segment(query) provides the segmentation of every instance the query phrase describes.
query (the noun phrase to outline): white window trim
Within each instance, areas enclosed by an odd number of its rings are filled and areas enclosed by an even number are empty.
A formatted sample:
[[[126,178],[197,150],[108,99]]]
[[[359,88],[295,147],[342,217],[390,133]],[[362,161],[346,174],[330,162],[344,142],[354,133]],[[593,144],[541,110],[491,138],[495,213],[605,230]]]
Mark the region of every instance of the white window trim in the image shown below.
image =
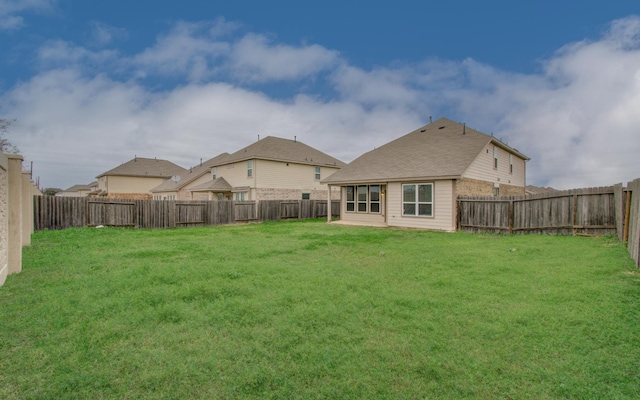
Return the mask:
[[[421,183],[403,183],[401,186],[401,209],[403,218],[404,217],[433,218],[435,213],[435,193],[434,189],[435,187],[434,183],[430,182],[423,182]],[[431,186],[431,202],[419,202],[419,186],[423,185]],[[404,202],[404,190],[405,186],[415,186],[415,190],[416,198],[414,202]],[[431,215],[419,215],[419,206],[422,204],[431,204]],[[407,204],[415,204],[415,214],[405,214],[404,205]]]
[[[316,181],[320,181],[321,179],[321,167],[319,166],[315,166],[314,169],[314,180]]]
[[[247,178],[253,178],[253,160],[248,160],[247,163]]]
[[[374,214],[378,215],[382,213],[382,187],[381,183],[376,185],[346,185],[345,188],[345,212],[350,213],[370,214]],[[366,200],[362,201],[358,200],[358,188],[364,186],[366,187]],[[374,186],[378,187],[378,201],[371,201],[371,187]],[[347,193],[348,187],[353,188],[353,201],[348,201]],[[371,210],[371,203],[378,204],[379,211],[373,212]],[[366,204],[366,211],[359,211],[359,204],[363,204],[362,203]],[[353,203],[353,210],[348,210],[348,205]]]

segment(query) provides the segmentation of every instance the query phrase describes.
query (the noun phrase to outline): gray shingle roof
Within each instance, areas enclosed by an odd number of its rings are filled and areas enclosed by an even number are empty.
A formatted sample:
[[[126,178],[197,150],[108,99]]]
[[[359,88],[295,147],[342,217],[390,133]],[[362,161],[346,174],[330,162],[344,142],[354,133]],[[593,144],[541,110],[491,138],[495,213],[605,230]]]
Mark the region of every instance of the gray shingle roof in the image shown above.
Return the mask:
[[[151,192],[158,192],[177,191],[195,180],[205,174],[208,174],[213,166],[218,165],[228,158],[229,154],[225,152],[220,154],[219,155],[208,160],[197,166],[190,169],[183,173],[179,174],[180,180],[176,182],[169,180],[151,189]]]
[[[482,133],[445,118],[442,118],[407,134],[363,155],[320,182],[334,184],[345,183],[398,181],[412,179],[443,179],[460,177],[486,145],[492,142],[525,159],[529,159],[517,151],[507,146],[493,137]]]
[[[183,174],[187,170],[167,160],[144,158],[136,157],[136,158],[97,176],[97,178],[107,175],[143,177],[155,177],[170,178],[171,176]]]
[[[192,192],[197,191],[204,191],[225,192],[230,192],[233,188],[223,177],[219,177],[214,180],[201,184],[190,189]]]
[[[262,159],[287,162],[320,166],[331,166],[342,167],[347,164],[339,160],[296,140],[283,139],[277,137],[269,136],[231,154],[223,163],[230,163],[253,159]]]

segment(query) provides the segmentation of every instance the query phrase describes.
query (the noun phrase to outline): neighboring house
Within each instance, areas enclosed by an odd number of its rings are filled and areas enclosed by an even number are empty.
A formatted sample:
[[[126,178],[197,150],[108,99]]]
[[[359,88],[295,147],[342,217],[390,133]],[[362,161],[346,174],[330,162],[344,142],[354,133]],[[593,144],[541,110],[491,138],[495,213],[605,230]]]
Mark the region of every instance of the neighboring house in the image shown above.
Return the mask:
[[[229,153],[223,153],[217,156],[199,164],[198,166],[190,168],[188,171],[182,174],[177,178],[171,179],[152,189],[151,192],[154,200],[207,200],[211,198],[208,193],[198,192],[192,192],[191,188],[207,183],[212,181],[211,171],[214,166],[219,164],[229,157]]]
[[[171,162],[165,160],[135,157],[135,158],[119,166],[97,176],[98,182],[98,191],[91,194],[113,198],[138,199],[152,199],[151,189],[170,179],[174,176],[184,174],[187,170]]]
[[[322,183],[341,188],[341,223],[366,225],[403,227],[451,231],[456,230],[457,195],[524,195],[526,184],[526,162],[528,157],[497,139],[447,119],[442,118],[382,146],[361,156],[328,178],[323,179]]]
[[[209,179],[195,186],[188,186],[194,199],[205,198],[213,200],[263,200],[278,199],[282,200],[293,199],[328,199],[328,186],[320,182],[345,165],[343,162],[296,140],[290,140],[269,136],[233,153],[210,167]],[[336,188],[333,198],[339,199],[339,190]]]
[[[97,180],[87,185],[79,184],[62,191],[55,194],[55,196],[64,197],[84,197],[88,196],[92,192],[97,190],[98,185]]]

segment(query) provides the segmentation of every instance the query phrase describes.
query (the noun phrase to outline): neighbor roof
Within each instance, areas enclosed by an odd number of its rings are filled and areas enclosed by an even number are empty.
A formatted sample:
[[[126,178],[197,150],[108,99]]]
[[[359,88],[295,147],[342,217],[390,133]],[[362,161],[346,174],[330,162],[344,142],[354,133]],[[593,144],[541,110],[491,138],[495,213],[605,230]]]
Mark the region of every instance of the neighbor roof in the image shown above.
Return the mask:
[[[461,176],[487,144],[492,143],[504,149],[525,160],[529,158],[495,138],[445,118],[441,118],[363,155],[320,182],[329,184],[344,183],[398,181],[412,179],[453,179]]]
[[[136,158],[97,176],[97,178],[107,175],[114,176],[153,177],[170,178],[171,176],[183,174],[187,170],[167,160],[144,158],[136,157]]]
[[[194,187],[190,189],[193,192],[205,191],[208,192],[229,192],[234,188],[223,178],[218,176],[218,178]]]
[[[340,168],[347,164],[339,160],[296,140],[292,140],[268,136],[230,155],[229,158],[219,165],[253,159],[261,159],[319,166],[332,166]]]
[[[227,158],[229,157],[229,153],[225,152],[202,163],[197,166],[191,168],[183,173],[179,174],[180,178],[177,182],[170,180],[166,181],[150,190],[152,193],[159,192],[169,192],[176,191],[180,189],[205,174],[209,173],[212,167],[221,163]]]
[[[74,185],[67,189],[63,191],[65,192],[76,192],[84,190],[86,191],[86,190],[90,191],[94,186],[97,186],[97,182],[93,181],[95,182],[93,182],[89,184],[80,184]]]

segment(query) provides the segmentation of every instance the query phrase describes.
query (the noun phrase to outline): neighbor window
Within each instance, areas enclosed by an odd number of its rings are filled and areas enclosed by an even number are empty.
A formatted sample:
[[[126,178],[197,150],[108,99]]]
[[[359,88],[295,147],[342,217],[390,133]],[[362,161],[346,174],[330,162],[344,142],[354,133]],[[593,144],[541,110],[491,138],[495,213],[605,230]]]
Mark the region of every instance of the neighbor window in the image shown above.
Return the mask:
[[[433,216],[433,184],[429,183],[423,184],[403,184],[403,195],[402,199],[403,205],[403,215],[408,216],[426,216],[430,217]]]
[[[217,177],[217,168],[215,167],[213,167],[211,171],[212,176],[212,180],[215,180]]]
[[[253,162],[254,161],[251,160],[247,161],[247,177],[249,177],[249,178],[253,176]]]
[[[223,193],[218,193],[217,195],[218,201],[220,201],[224,200],[224,196]]]
[[[494,158],[494,169],[497,169],[498,167],[498,149],[495,145],[494,148],[494,152],[493,150]]]
[[[514,166],[513,159],[513,155],[510,154],[509,156],[510,166],[510,173],[513,174]]]
[[[355,210],[355,187],[353,186],[347,186],[345,187],[346,195],[346,211],[349,212],[354,212]]]
[[[310,200],[310,193],[302,193],[302,200]]]
[[[315,166],[314,169],[314,179],[316,180],[320,180],[321,178],[321,167],[317,166]]]
[[[238,192],[236,193],[235,194],[235,200],[238,201],[244,201],[245,199],[245,192]]]

